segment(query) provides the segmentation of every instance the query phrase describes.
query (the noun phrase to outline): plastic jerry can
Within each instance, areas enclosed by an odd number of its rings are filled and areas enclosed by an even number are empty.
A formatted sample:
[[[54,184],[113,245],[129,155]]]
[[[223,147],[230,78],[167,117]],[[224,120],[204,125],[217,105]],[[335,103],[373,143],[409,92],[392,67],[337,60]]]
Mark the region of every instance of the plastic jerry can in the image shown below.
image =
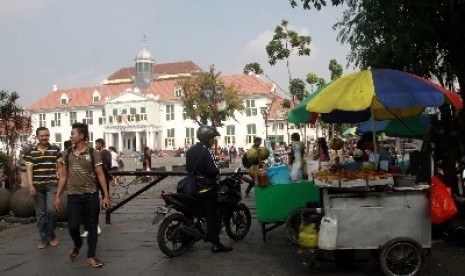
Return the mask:
[[[321,222],[318,240],[318,248],[325,250],[333,250],[336,248],[337,234],[337,220],[326,216],[324,217],[323,217]]]

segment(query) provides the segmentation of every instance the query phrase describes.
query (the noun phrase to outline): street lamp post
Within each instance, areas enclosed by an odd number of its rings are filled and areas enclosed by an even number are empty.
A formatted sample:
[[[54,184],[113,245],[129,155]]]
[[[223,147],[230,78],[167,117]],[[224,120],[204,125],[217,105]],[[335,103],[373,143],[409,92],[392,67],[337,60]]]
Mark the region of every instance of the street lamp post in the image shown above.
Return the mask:
[[[218,103],[222,101],[224,93],[224,89],[223,85],[219,84],[213,85],[215,86],[209,85],[205,86],[202,91],[208,103],[212,108],[213,112],[213,116],[212,123],[214,128],[216,129],[217,125],[217,113]],[[217,154],[217,141],[215,138],[215,154]]]
[[[265,122],[265,141],[269,140],[268,139],[268,115],[270,114],[271,108],[271,103],[267,103],[266,106],[267,107],[262,108],[261,113]]]
[[[289,122],[288,117],[289,115],[286,109],[284,112],[284,117],[286,121],[286,129],[287,139],[287,143],[288,145],[290,141],[289,134]]]

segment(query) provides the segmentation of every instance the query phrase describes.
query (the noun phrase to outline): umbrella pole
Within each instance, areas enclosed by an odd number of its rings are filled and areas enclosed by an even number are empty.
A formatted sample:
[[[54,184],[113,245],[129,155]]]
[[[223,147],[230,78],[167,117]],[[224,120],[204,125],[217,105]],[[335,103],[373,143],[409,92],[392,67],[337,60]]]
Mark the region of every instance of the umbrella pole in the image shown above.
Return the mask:
[[[374,157],[375,169],[379,168],[378,167],[378,163],[379,161],[377,157],[377,152],[378,152],[377,148],[376,133],[374,115],[374,103],[373,105],[374,98],[372,98],[372,102],[370,107],[371,109],[371,119],[372,137],[373,147],[374,153],[373,151]]]

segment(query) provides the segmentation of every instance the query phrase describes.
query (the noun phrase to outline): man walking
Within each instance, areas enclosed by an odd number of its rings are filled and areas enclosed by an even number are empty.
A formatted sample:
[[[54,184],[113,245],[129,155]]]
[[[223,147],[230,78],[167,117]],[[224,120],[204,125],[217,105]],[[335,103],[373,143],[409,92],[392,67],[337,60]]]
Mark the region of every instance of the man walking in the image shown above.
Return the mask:
[[[53,204],[53,200],[57,191],[58,168],[61,168],[61,163],[58,162],[62,155],[60,148],[49,143],[50,134],[48,129],[44,127],[39,127],[36,131],[36,137],[38,140],[39,144],[25,156],[27,172],[27,179],[29,194],[34,199],[37,221],[37,225],[41,241],[37,249],[44,249],[49,246],[56,247],[59,242],[55,234],[57,212]]]
[[[59,180],[57,192],[55,199],[55,206],[57,210],[61,210],[61,204],[60,197],[64,190],[64,187],[67,182],[68,200],[68,206],[67,210],[68,220],[68,230],[75,246],[68,255],[72,262],[78,257],[83,241],[80,235],[80,225],[82,220],[85,228],[89,233],[87,239],[87,265],[93,267],[102,267],[103,263],[95,257],[98,238],[97,231],[98,220],[100,209],[100,203],[97,185],[99,185],[103,192],[103,196],[102,200],[103,206],[109,208],[111,203],[107,188],[105,177],[102,168],[102,164],[100,155],[98,151],[87,146],[89,136],[88,125],[81,123],[73,123],[70,138],[74,146],[71,151],[66,153],[63,157],[63,166]]]
[[[111,168],[111,155],[110,151],[105,148],[105,141],[101,138],[100,138],[95,141],[95,149],[99,151],[102,162],[102,169],[104,173],[106,182],[107,190],[109,193],[109,184],[113,179],[113,178],[110,172]],[[88,231],[86,230],[81,236],[81,237],[86,238],[88,235]],[[100,235],[101,233],[101,229],[97,224],[97,234]],[[99,188],[100,191],[103,199],[104,194],[102,190],[102,189]]]

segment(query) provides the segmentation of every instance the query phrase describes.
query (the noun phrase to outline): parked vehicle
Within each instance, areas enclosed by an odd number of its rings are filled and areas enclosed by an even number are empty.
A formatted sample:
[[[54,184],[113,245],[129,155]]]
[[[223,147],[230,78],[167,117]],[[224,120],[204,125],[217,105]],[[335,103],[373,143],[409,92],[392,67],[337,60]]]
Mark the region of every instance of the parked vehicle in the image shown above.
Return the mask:
[[[198,197],[186,194],[174,193],[166,193],[162,191],[161,195],[166,204],[165,206],[157,208],[156,214],[152,222],[154,225],[161,221],[158,231],[157,238],[158,245],[161,251],[167,256],[174,257],[182,255],[190,245],[198,241],[202,240],[206,241],[207,226],[203,201]],[[223,177],[219,180],[218,199],[218,227],[225,230],[228,236],[232,239],[236,241],[244,239],[250,230],[251,222],[251,216],[250,211],[246,205],[239,202],[242,200],[241,187],[242,181],[252,181],[249,177],[242,176],[237,168],[233,175]],[[169,214],[172,209],[177,212]]]

